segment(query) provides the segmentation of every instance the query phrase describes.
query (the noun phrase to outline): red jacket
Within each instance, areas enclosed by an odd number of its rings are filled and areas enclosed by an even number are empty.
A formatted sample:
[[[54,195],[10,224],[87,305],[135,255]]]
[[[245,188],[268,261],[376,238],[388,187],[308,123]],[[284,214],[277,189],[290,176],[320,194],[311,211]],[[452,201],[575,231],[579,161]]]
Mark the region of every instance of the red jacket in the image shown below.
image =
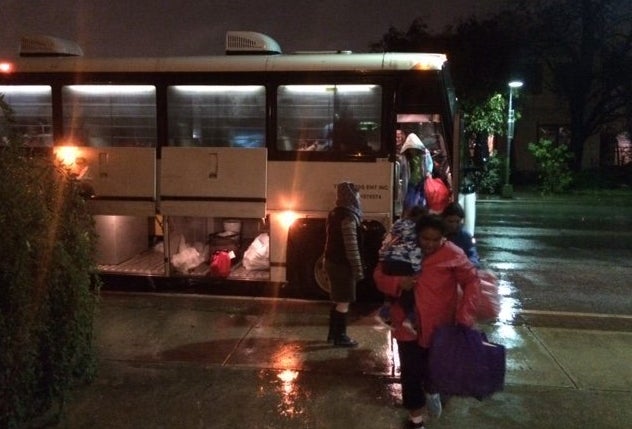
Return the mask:
[[[471,327],[475,322],[475,311],[480,292],[480,283],[475,266],[470,262],[464,252],[451,242],[446,241],[437,251],[424,257],[421,270],[414,288],[415,304],[420,330],[417,340],[422,347],[429,347],[434,330],[439,326],[458,323]],[[390,296],[399,297],[401,293],[400,282],[403,277],[385,275],[379,263],[374,272],[374,280],[379,290]],[[410,341],[415,339],[410,332],[400,328],[406,316],[402,307],[396,301],[391,307],[391,317],[394,330],[394,336],[397,340]],[[460,297],[459,286],[464,293]]]

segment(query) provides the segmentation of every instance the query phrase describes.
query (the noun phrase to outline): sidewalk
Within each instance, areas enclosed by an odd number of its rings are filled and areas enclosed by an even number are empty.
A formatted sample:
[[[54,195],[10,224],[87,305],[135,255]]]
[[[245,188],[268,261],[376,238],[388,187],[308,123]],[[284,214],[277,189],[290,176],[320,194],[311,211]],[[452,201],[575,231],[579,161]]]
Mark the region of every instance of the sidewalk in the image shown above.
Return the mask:
[[[400,429],[406,414],[399,404],[399,385],[389,332],[375,324],[372,309],[356,306],[348,333],[361,343],[358,349],[335,349],[325,342],[329,304],[319,302],[202,296],[104,293],[96,322],[96,338],[99,357],[99,373],[93,384],[77,389],[67,403],[65,416],[58,428],[186,428],[245,428]],[[571,329],[529,325],[527,318],[518,323],[483,326],[491,340],[507,346],[506,389],[481,402],[471,399],[453,398],[440,419],[426,423],[428,428],[626,428],[632,420],[632,333],[628,330]]]
[[[512,197],[506,198],[498,194],[476,194],[476,203],[487,203],[492,202],[496,203],[535,202],[551,205],[561,204],[580,205],[592,205],[596,204],[603,205],[610,207],[623,207],[627,208],[632,207],[632,193],[629,188],[576,191],[571,191],[561,194],[546,194],[544,195],[534,188],[515,188]]]

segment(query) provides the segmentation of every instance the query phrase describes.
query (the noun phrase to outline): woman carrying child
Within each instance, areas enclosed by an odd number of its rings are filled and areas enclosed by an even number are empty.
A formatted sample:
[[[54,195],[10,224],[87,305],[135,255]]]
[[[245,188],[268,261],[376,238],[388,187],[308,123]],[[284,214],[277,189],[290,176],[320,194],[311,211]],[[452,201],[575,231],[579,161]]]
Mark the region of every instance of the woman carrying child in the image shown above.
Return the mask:
[[[391,312],[393,335],[397,341],[401,367],[401,380],[403,405],[409,411],[408,423],[411,428],[424,428],[422,410],[426,405],[431,414],[438,416],[441,412],[441,404],[439,396],[429,382],[427,371],[428,352],[434,331],[439,325],[460,324],[471,327],[475,324],[475,316],[480,290],[480,281],[475,267],[460,248],[445,238],[445,225],[441,217],[434,215],[425,215],[417,222],[415,229],[423,257],[419,274],[412,276],[394,276],[385,273],[383,261],[379,263],[374,272],[374,279],[377,287],[385,294],[394,297],[400,297],[404,291],[413,290],[416,313],[419,327],[417,336],[403,327],[407,312],[397,300],[392,303]],[[459,286],[464,292],[459,299]]]

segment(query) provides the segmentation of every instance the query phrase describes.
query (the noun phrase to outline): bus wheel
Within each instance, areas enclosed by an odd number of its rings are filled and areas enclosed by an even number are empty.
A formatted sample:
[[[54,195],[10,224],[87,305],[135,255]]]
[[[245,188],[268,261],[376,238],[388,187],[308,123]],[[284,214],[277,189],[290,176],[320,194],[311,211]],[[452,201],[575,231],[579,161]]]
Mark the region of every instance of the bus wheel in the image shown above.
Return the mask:
[[[318,286],[321,290],[327,294],[329,294],[330,290],[329,280],[326,273],[324,265],[324,255],[321,255],[316,261],[314,265],[314,277]]]

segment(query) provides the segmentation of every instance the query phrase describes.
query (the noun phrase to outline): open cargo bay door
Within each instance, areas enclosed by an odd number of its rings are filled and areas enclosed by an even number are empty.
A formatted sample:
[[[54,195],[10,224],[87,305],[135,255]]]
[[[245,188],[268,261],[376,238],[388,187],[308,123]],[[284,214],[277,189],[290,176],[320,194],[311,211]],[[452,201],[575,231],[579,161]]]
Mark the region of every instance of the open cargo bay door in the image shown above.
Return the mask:
[[[74,161],[73,170],[92,197],[88,201],[89,211],[94,215],[112,215],[153,216],[155,212],[156,197],[155,192],[155,166],[156,152],[155,148],[129,147],[78,147],[73,149],[78,151]]]
[[[167,216],[231,217],[244,218],[261,218],[265,216],[267,172],[267,150],[263,148],[233,148],[211,147],[200,148],[164,147],[162,151],[160,174],[160,213]]]

